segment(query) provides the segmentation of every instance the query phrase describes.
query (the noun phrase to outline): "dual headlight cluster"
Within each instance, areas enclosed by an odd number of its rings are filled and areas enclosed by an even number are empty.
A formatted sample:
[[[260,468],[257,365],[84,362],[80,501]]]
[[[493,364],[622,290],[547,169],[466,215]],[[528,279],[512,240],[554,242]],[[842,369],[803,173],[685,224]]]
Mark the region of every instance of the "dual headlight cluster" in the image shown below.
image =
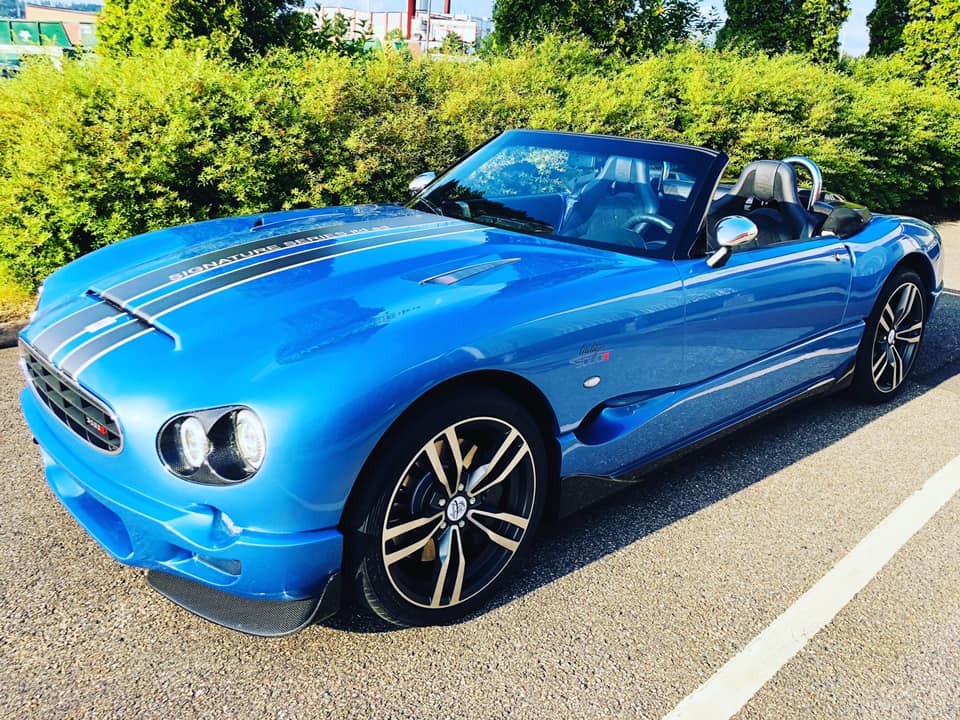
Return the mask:
[[[262,465],[266,451],[266,438],[262,422],[252,410],[237,406],[200,411],[175,417],[165,424],[158,437],[158,450],[162,460],[171,471],[180,477],[195,482],[210,484],[227,484],[241,482],[250,478]]]

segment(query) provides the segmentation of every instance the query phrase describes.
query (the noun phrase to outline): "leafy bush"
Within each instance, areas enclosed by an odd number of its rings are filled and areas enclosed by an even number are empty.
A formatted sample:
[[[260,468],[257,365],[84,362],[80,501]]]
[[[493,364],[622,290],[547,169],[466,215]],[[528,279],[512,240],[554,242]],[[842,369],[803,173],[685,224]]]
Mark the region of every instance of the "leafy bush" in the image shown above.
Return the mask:
[[[137,233],[191,220],[301,206],[403,200],[409,178],[425,169],[441,169],[465,151],[504,128],[525,126],[650,137],[712,146],[730,153],[732,174],[754,158],[806,154],[823,166],[828,188],[886,211],[923,202],[935,208],[960,207],[960,100],[938,90],[917,88],[908,68],[891,60],[859,60],[838,71],[815,67],[803,56],[765,56],[682,48],[630,62],[603,57],[585,43],[548,38],[543,43],[472,63],[422,59],[391,51],[354,60],[333,54],[275,51],[244,66],[185,47],[148,51],[138,56],[65,63],[61,72],[42,62],[27,67],[18,78],[0,83],[0,271],[30,290],[59,265],[87,251]]]

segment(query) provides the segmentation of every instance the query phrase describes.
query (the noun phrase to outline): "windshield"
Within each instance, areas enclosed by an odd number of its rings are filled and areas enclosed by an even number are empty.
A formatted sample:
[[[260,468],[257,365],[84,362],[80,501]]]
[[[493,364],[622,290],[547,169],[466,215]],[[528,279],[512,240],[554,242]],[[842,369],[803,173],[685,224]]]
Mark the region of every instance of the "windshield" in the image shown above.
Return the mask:
[[[541,235],[633,253],[662,255],[686,229],[694,202],[710,172],[712,154],[694,148],[614,138],[531,131],[509,131],[494,139],[453,167],[410,204],[417,209],[529,234]]]

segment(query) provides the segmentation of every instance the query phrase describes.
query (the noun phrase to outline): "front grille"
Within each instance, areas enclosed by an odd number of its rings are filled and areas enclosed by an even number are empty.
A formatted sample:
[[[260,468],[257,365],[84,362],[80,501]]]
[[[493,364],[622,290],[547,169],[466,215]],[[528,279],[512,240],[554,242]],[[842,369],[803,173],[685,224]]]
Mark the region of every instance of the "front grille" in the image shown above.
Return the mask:
[[[66,427],[95,448],[110,453],[119,452],[122,446],[122,438],[118,423],[111,413],[104,405],[41,358],[28,346],[21,341],[20,349],[29,382],[41,400]]]

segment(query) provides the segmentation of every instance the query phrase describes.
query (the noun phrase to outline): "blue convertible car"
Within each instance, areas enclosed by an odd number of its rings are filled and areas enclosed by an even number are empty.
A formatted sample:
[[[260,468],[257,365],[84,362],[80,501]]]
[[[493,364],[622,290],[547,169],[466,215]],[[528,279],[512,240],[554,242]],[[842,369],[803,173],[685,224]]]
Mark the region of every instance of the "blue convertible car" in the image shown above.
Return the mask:
[[[212,221],[146,234],[87,255],[48,277],[33,321],[20,336],[27,382],[21,402],[54,492],[85,529],[119,562],[147,568],[150,584],[183,607],[230,627],[265,636],[291,632],[334,612],[345,596],[398,625],[449,622],[479,607],[520,561],[561,486],[600,477],[628,477],[789,401],[849,386],[866,401],[883,401],[898,392],[915,361],[926,323],[942,289],[941,240],[928,224],[904,217],[875,214],[822,191],[820,171],[804,157],[752,162],[734,183],[721,183],[728,157],[709,149],[608,137],[521,130],[502,133],[441,174],[417,177],[411,203],[273,213]],[[798,189],[797,169],[810,176],[812,188]]]

